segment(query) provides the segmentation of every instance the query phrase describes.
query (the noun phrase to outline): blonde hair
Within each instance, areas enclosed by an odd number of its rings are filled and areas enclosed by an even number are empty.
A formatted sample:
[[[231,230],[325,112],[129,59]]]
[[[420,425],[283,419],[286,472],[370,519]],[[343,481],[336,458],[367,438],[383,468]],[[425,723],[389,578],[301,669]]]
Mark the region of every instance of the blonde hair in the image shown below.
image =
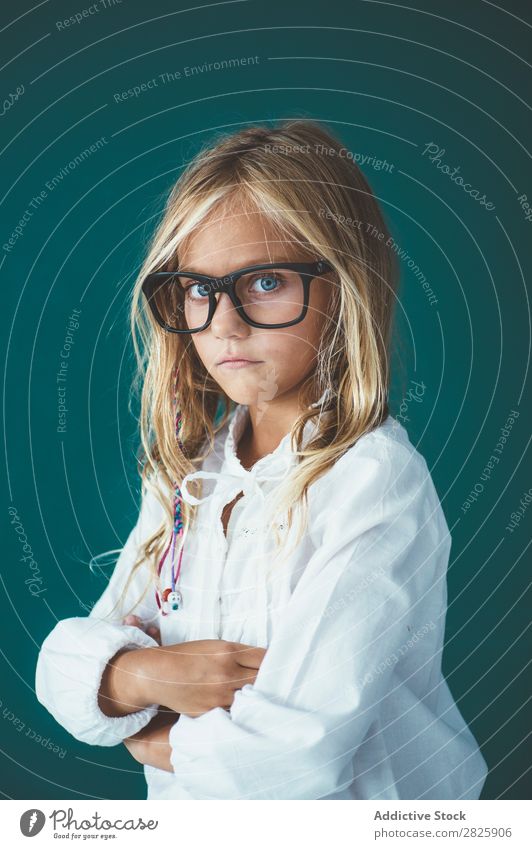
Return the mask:
[[[388,416],[389,350],[393,309],[398,275],[395,255],[387,245],[389,233],[373,192],[358,166],[340,153],[346,149],[327,129],[313,121],[302,119],[285,122],[276,127],[253,126],[219,139],[199,152],[184,171],[171,191],[131,294],[131,327],[138,368],[133,388],[141,391],[139,474],[144,488],[151,489],[164,507],[165,517],[159,528],[143,542],[123,592],[124,597],[135,570],[147,560],[157,586],[157,566],[173,529],[172,498],[175,482],[196,469],[210,451],[216,433],[226,425],[234,404],[207,372],[187,334],[169,334],[154,321],[141,289],[144,278],[153,271],[178,269],[183,242],[213,214],[226,214],[235,201],[268,217],[276,231],[316,257],[325,259],[333,266],[334,296],[314,369],[303,382],[299,396],[301,412],[291,430],[291,446],[298,460],[290,474],[275,490],[275,508],[269,519],[279,545],[275,515],[284,513],[291,528],[296,507],[305,507],[295,545],[304,533],[308,487],[321,476],[362,436],[377,427]],[[177,447],[173,406],[175,365],[178,369],[177,404],[181,411],[183,454]],[[182,502],[182,516],[186,534],[193,525],[197,507]],[[316,431],[303,449],[303,430],[309,418],[318,423]],[[311,406],[329,389],[325,416]]]

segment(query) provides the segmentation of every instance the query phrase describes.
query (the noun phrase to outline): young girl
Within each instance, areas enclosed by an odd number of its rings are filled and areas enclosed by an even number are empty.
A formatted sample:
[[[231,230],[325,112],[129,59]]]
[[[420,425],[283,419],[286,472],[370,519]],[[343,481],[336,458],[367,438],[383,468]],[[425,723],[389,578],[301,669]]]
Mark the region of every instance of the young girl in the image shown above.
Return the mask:
[[[389,348],[397,270],[387,245],[388,231],[371,189],[338,140],[314,122],[298,120],[273,128],[247,128],[200,152],[177,181],[131,297],[133,334],[142,380],[142,502],[139,518],[121,553],[108,586],[89,616],[60,620],[42,645],[36,672],[36,697],[75,738],[93,745],[124,744],[144,768],[150,799],[478,799],[486,776],[486,764],[442,676],[441,663],[446,611],[446,574],[451,538],[426,462],[411,444],[404,428],[388,414]]]

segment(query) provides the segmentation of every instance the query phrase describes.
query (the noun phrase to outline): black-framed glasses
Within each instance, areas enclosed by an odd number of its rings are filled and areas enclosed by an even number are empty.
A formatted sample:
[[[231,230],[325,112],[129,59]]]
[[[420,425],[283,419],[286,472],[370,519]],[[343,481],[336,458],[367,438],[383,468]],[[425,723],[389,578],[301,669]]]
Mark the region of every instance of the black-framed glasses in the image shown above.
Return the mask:
[[[241,318],[251,326],[265,328],[279,328],[293,325],[303,320],[308,310],[310,282],[318,276],[333,270],[333,266],[324,259],[312,263],[296,262],[262,264],[241,268],[221,277],[216,277],[184,270],[152,272],[143,280],[142,289],[155,319],[166,331],[174,333],[195,333],[205,330],[211,322],[218,302],[217,295],[226,292]]]

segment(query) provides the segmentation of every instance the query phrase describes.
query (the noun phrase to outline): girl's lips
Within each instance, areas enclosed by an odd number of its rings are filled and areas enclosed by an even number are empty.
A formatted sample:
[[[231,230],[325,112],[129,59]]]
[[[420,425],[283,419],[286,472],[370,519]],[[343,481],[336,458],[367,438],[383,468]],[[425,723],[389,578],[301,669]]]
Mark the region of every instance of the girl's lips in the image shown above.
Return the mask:
[[[260,363],[262,361],[254,361],[243,359],[235,359],[231,360],[227,360],[220,363],[219,364],[220,367],[235,369],[242,368],[255,365]]]

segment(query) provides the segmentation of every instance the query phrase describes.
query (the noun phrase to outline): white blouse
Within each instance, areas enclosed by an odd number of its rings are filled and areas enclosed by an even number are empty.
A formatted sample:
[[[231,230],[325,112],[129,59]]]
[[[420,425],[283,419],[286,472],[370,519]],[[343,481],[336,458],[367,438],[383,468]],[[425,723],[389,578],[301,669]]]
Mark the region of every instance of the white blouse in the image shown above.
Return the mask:
[[[234,451],[250,412],[240,404],[216,436],[214,447],[199,470],[185,477],[181,491],[188,502],[199,503],[196,528],[187,535],[179,584],[183,597],[183,608],[161,617],[152,586],[133,611],[148,624],[159,624],[163,645],[201,639],[222,639],[268,648],[254,682],[237,690],[230,711],[219,706],[196,718],[182,714],[170,730],[172,772],[144,766],[149,799],[478,799],[488,771],[483,757],[440,671],[447,602],[446,572],[452,540],[425,460],[413,447],[404,428],[391,415],[380,427],[362,437],[308,490],[309,516],[306,534],[290,556],[274,557],[272,537],[262,532],[265,499],[296,461],[287,433],[275,450],[246,471]],[[142,594],[149,576],[146,563],[137,571],[127,594],[125,607],[104,621],[123,587],[141,542],[161,523],[162,509],[154,495],[144,492],[138,521],[121,553],[108,585],[88,616],[60,620],[42,644],[36,668],[36,697],[75,738],[92,745],[113,746],[144,727],[156,712],[158,704],[123,717],[106,717],[98,707],[98,691],[105,664],[121,648],[152,647],[158,643],[138,628],[121,624],[123,614]],[[231,512],[226,539],[221,519],[222,508],[243,491]],[[195,478],[204,478],[203,498],[197,502],[187,486]],[[162,586],[170,586],[169,557],[165,564]],[[307,421],[305,441],[316,426]],[[280,534],[287,534],[286,524],[280,521]]]

